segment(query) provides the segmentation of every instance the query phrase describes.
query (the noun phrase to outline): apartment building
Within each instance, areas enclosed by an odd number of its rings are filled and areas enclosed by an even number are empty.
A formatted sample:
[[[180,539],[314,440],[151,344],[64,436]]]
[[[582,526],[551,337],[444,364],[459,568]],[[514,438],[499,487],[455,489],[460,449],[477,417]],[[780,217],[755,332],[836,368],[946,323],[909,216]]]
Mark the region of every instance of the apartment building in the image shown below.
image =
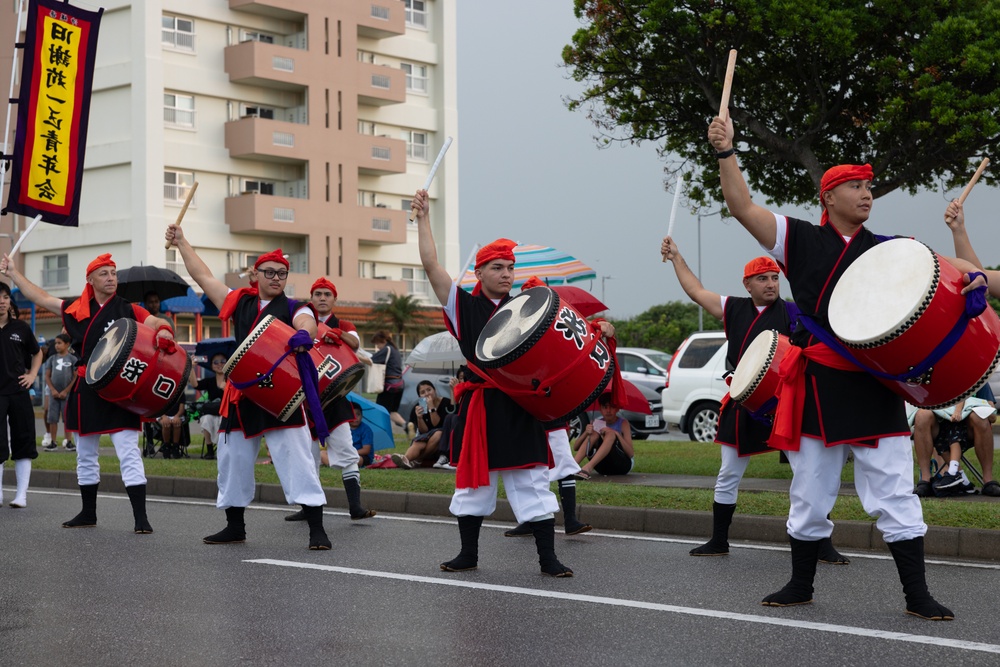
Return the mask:
[[[364,305],[394,292],[432,298],[418,258],[415,225],[408,222],[409,198],[422,185],[445,137],[457,135],[455,0],[106,0],[98,44],[79,228],[40,225],[21,247],[19,262],[26,276],[58,297],[81,293],[86,264],[100,252],[112,252],[119,268],[137,264],[163,265],[185,275],[177,251],[164,249],[164,227],[175,220],[194,181],[199,185],[182,223],[186,235],[218,277],[234,288],[247,284],[242,272],[262,253],[281,246],[291,261],[288,293],[304,299],[314,278],[326,274],[337,284],[341,301]],[[434,231],[442,261],[451,273],[458,273],[458,151],[452,148],[431,186]],[[5,44],[13,44],[18,0],[5,0],[0,13],[0,33]],[[0,248],[4,251],[29,221],[8,214],[0,224]],[[6,53],[0,68],[6,86],[12,53]]]

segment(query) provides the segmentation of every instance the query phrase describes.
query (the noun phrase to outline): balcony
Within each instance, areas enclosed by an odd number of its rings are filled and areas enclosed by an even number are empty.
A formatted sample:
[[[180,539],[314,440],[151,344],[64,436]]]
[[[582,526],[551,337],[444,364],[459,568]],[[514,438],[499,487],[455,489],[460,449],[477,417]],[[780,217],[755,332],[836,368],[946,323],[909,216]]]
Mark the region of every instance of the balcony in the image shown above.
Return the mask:
[[[401,103],[406,101],[406,74],[402,69],[389,66],[362,62],[358,62],[358,103],[373,106],[382,106]]]
[[[406,141],[382,136],[359,135],[358,140],[359,149],[358,158],[359,173],[367,175],[383,175],[400,174],[406,172]]]
[[[403,0],[376,0],[364,1],[356,0],[354,4],[357,12],[356,17],[358,28],[358,34],[363,37],[379,39],[405,34],[405,6]]]
[[[393,243],[405,243],[407,239],[407,227],[408,211],[378,207],[366,207],[358,207],[357,226],[359,244],[366,245],[379,245]]]
[[[231,157],[255,159],[265,161],[289,164],[299,164],[306,161],[305,155],[310,142],[308,138],[309,127],[305,125],[256,117],[246,117],[225,124],[225,145]]]
[[[305,227],[295,225],[297,220],[302,221],[306,220],[309,200],[249,193],[225,199],[225,220],[232,233],[254,233],[287,235],[306,234],[296,231]]]
[[[302,91],[307,88],[310,80],[309,69],[301,64],[306,61],[307,52],[300,49],[257,41],[247,41],[224,48],[224,66],[231,82],[283,90]]]
[[[301,5],[300,0],[229,0],[229,8],[236,11],[240,11],[287,21],[302,21],[306,15],[292,7]]]

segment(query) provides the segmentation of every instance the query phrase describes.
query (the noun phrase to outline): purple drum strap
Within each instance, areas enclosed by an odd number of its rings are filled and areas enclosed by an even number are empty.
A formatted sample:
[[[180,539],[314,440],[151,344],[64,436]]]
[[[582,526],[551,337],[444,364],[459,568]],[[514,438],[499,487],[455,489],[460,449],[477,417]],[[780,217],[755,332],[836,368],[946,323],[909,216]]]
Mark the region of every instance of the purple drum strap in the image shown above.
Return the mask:
[[[757,411],[751,411],[744,408],[750,417],[756,421],[768,425],[773,425],[773,413],[778,404],[778,400],[776,396],[771,396]]]

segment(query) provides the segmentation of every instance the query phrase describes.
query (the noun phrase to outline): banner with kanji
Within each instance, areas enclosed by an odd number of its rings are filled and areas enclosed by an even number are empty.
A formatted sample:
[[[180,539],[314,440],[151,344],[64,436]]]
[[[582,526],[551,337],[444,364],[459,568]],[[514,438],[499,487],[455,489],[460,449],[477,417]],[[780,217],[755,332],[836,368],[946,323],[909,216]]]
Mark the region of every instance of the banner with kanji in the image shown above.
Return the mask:
[[[3,211],[33,217],[40,214],[45,222],[77,227],[88,123],[99,25],[103,10],[87,11],[58,0],[30,0],[27,16],[20,89],[17,105],[17,120],[11,171],[11,184],[7,204]]]

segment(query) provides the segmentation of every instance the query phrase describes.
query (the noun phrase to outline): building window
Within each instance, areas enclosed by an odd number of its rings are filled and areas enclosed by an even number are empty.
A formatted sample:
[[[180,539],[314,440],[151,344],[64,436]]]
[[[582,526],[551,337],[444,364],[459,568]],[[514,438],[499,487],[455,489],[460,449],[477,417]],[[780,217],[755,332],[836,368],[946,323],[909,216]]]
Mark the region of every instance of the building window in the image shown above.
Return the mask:
[[[162,15],[162,23],[161,40],[163,45],[174,48],[178,50],[191,51],[195,51],[195,40],[194,21],[191,19],[167,15]]]
[[[275,109],[271,107],[245,105],[242,117],[257,117],[265,119],[275,119]]]
[[[173,126],[193,128],[195,124],[195,101],[193,96],[173,93],[164,93],[164,122]]]
[[[428,297],[430,296],[430,286],[424,269],[413,267],[402,267],[402,280],[406,283],[409,294],[414,295]]]
[[[241,192],[242,194],[256,193],[266,195],[274,195],[275,182],[251,180],[244,180],[242,185]]]
[[[426,29],[427,25],[427,17],[426,4],[425,0],[405,0],[405,22],[408,26]]]
[[[184,204],[188,192],[193,185],[195,179],[193,172],[184,172],[164,170],[164,198],[166,203]],[[192,207],[196,203],[192,200]]]
[[[43,266],[41,286],[44,288],[51,288],[68,287],[69,283],[68,254],[60,254],[58,255],[48,255],[43,257]]]
[[[358,277],[369,279],[375,278],[375,262],[369,261],[359,260],[358,265]]]
[[[401,67],[406,73],[406,88],[407,92],[423,94],[427,94],[428,82],[428,66],[409,63],[401,63]]]
[[[173,247],[166,250],[165,265],[167,269],[176,273],[187,280],[189,280],[188,273],[182,258],[177,248]]]
[[[424,132],[410,131],[406,132],[407,150],[407,155],[409,159],[426,162],[428,159],[428,150],[429,146],[428,133]]]
[[[275,37],[271,34],[252,31],[243,31],[242,34],[241,42],[253,41],[270,44],[275,44]]]

